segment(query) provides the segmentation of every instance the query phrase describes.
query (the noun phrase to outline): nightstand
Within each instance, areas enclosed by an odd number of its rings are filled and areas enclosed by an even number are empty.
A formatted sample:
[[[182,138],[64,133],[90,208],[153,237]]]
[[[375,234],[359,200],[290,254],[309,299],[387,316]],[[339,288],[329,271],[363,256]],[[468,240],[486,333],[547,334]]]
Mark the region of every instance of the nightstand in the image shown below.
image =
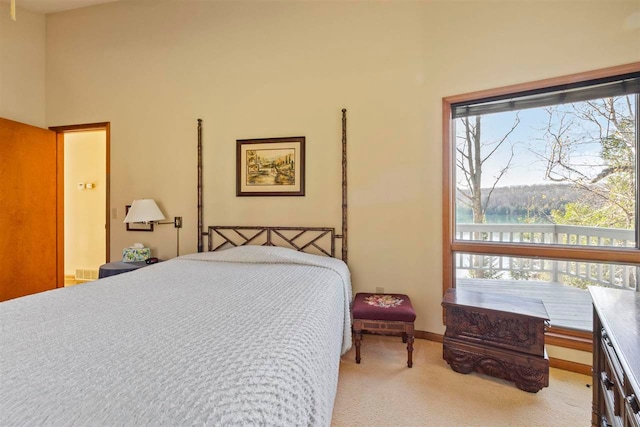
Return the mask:
[[[112,262],[101,265],[99,269],[99,278],[103,278],[117,275],[123,273],[129,272],[140,268],[148,266],[145,261],[131,262],[126,262],[119,261],[115,262]]]

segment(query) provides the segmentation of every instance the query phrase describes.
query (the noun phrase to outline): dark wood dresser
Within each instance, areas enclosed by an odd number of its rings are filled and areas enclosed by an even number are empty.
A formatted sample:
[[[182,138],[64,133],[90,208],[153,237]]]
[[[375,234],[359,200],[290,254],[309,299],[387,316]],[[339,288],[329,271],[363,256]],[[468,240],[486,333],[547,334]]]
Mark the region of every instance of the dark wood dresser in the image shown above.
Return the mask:
[[[443,357],[454,371],[466,374],[475,371],[514,382],[517,387],[528,392],[536,392],[549,385],[549,364],[544,345],[544,337],[545,325],[548,320],[548,314],[541,300],[504,295],[449,289],[441,302],[445,309],[446,321],[446,329],[443,341]]]
[[[592,426],[640,427],[640,292],[597,287],[589,287],[593,301],[594,313]]]

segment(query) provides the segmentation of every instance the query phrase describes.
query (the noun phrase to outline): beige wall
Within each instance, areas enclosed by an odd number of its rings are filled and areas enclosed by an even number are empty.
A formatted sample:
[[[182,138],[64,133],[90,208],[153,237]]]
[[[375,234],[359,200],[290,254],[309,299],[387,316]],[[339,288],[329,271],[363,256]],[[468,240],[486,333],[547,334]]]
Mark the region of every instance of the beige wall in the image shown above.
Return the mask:
[[[409,294],[418,312],[417,329],[443,333],[440,302],[442,294],[441,157],[441,97],[640,61],[638,1],[538,2],[519,1],[425,2],[386,1],[382,2],[178,2],[161,0],[152,2],[119,2],[47,16],[47,125],[111,121],[111,204],[118,214],[112,221],[112,259],[118,259],[122,248],[142,239],[163,259],[175,255],[175,231],[169,226],[159,226],[154,233],[126,233],[123,223],[124,206],[136,198],[155,198],[167,217],[183,216],[182,254],[196,250],[196,118],[204,119],[204,168],[205,224],[340,225],[340,108],[349,109],[349,197],[350,263],[355,291],[372,291],[377,287]],[[235,198],[235,139],[299,135],[307,137],[307,194],[303,198]],[[574,358],[588,364],[588,355],[580,354]]]
[[[45,16],[20,9],[16,11],[17,21],[12,21],[9,14],[9,4],[0,3],[1,8],[0,13],[0,117],[44,128],[46,124],[45,113],[45,44],[46,25]]]
[[[100,265],[104,263],[106,258],[105,212],[106,196],[106,131],[92,131],[90,132],[77,132],[65,134],[64,151],[64,196],[65,218],[64,228],[65,234],[65,275],[74,275],[76,269],[98,270]],[[91,183],[93,188],[79,189],[78,183],[86,184]]]

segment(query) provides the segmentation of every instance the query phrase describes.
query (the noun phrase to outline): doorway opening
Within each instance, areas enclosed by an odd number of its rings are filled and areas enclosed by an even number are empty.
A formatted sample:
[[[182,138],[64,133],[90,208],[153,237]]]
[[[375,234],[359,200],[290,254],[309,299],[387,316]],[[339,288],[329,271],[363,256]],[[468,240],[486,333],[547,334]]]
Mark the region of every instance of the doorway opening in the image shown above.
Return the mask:
[[[109,145],[110,139],[108,122],[93,124],[56,127],[49,128],[56,132],[58,171],[57,183],[58,199],[57,253],[58,267],[58,286],[68,286],[98,279],[99,266],[109,261],[109,244],[110,240],[109,219],[109,157]]]

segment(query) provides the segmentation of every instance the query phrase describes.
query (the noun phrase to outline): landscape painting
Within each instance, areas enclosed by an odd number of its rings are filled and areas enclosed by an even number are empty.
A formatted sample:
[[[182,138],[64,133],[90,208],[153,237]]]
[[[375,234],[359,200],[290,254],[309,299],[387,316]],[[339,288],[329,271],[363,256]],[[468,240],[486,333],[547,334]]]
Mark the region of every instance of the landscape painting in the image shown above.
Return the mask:
[[[237,196],[304,196],[304,149],[305,137],[287,137],[244,140],[237,140],[237,169],[236,174]]]

